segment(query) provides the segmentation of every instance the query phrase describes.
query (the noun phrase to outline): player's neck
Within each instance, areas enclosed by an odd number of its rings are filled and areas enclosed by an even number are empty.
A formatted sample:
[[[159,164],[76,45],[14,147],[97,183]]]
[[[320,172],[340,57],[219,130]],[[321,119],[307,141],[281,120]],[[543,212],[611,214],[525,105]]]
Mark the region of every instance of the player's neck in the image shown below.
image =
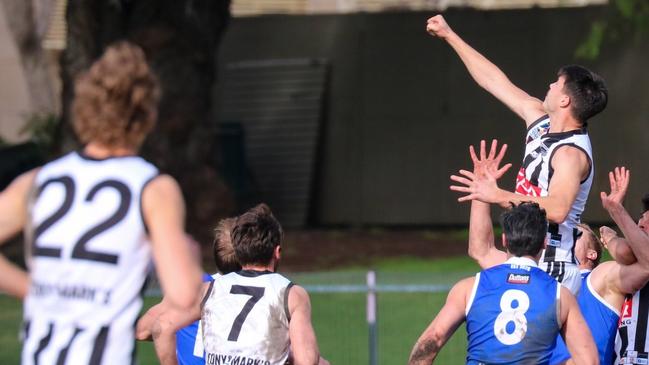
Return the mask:
[[[137,150],[132,148],[120,147],[108,147],[94,142],[90,142],[84,147],[83,152],[86,155],[93,158],[100,159],[112,157],[119,157],[137,155]]]
[[[270,264],[268,265],[244,265],[242,266],[242,270],[255,271],[268,271],[275,272],[275,266],[274,264]]]
[[[549,133],[558,133],[581,129],[584,126],[567,111],[562,110],[557,112],[549,114],[550,118],[550,126]]]

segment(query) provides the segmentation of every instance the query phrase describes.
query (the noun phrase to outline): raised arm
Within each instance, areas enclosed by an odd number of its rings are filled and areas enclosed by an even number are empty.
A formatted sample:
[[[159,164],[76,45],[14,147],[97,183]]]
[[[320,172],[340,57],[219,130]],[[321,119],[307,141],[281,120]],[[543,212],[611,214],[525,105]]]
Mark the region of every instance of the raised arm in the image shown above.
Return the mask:
[[[29,192],[33,185],[37,170],[32,170],[19,176],[4,190],[0,194],[0,245],[4,244],[11,238],[20,232],[26,224],[27,218],[27,201]],[[26,296],[29,286],[29,278],[27,273],[19,267],[12,263],[0,254],[0,291],[16,297],[22,299]]]
[[[615,261],[622,265],[630,265],[638,261],[630,247],[624,238],[618,236],[616,231],[609,227],[605,226],[600,226],[600,237],[604,246]]]
[[[290,316],[289,327],[289,335],[294,365],[315,365],[319,364],[320,358],[315,332],[312,326],[311,319],[311,306],[309,296],[305,289],[296,285],[290,288],[288,299],[288,304]]]
[[[546,210],[548,220],[555,223],[562,223],[566,218],[577,196],[581,182],[589,173],[590,163],[584,152],[574,147],[566,146],[557,149],[551,163],[554,173],[548,189],[548,195],[543,197],[526,196],[507,191],[499,188],[495,179],[480,179],[473,174],[463,170],[459,170],[463,177],[455,176],[453,180],[466,186],[450,186],[452,190],[469,194],[459,198],[459,202],[477,199],[487,203],[498,204],[506,209],[511,203],[518,204],[524,201],[534,201]]]
[[[575,365],[592,365],[599,364],[599,358],[596,346],[589,329],[580,311],[575,298],[569,290],[560,285],[561,294],[560,295],[560,317],[562,324],[562,335],[569,351],[571,355],[572,360]]]
[[[502,263],[506,261],[507,257],[506,253],[496,248],[494,241],[493,223],[491,218],[490,205],[486,203],[476,200],[472,200],[470,217],[469,232],[469,241],[468,254],[472,258],[479,264],[481,268],[488,268]],[[497,140],[493,140],[488,155],[486,152],[486,143],[483,139],[480,144],[480,157],[476,155],[474,148],[470,146],[469,152],[474,165],[474,169],[473,173],[478,176],[495,175],[499,178],[511,167],[511,164],[507,164],[502,168],[498,168],[507,148],[507,144],[503,145],[499,153],[497,153]]]
[[[466,318],[465,312],[467,296],[470,292],[475,279],[472,277],[459,281],[450,291],[445,304],[435,318],[425,330],[415,344],[411,352],[408,365],[427,365],[432,363],[444,345]]]
[[[427,31],[432,35],[440,38],[446,41],[454,50],[458,55],[475,81],[483,88],[494,96],[508,107],[515,113],[524,120],[527,126],[539,118],[546,114],[544,110],[542,101],[533,97],[513,84],[503,72],[498,67],[469,45],[451,29],[442,15],[436,15],[427,20]]]
[[[190,251],[190,247],[184,229],[185,207],[179,186],[173,178],[167,175],[160,175],[150,182],[143,191],[142,202],[144,219],[147,225],[152,244],[153,255],[157,272],[163,292],[170,305],[182,310],[191,308],[197,299],[201,283],[201,272]]]
[[[600,195],[603,206],[622,232],[626,240],[625,242],[632,251],[638,262],[645,267],[649,267],[649,236],[633,219],[626,210],[622,204],[627,190],[630,179],[630,172],[624,167],[616,167],[613,172],[609,172],[609,179],[611,191],[608,195],[602,191]],[[645,212],[641,220],[642,221],[649,217],[649,213]],[[622,242],[617,242],[618,246]]]

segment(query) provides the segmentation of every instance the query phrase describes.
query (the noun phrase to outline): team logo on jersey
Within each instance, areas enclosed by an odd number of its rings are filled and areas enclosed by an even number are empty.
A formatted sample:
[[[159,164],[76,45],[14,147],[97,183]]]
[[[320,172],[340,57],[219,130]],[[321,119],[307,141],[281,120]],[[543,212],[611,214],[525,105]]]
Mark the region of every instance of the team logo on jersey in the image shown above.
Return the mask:
[[[530,280],[530,275],[528,274],[519,274],[509,273],[507,278],[507,282],[513,284],[529,284]]]
[[[621,309],[619,322],[618,326],[621,327],[630,324],[632,315],[633,301],[633,297],[628,295],[625,299],[625,300]]]
[[[525,169],[521,168],[517,174],[516,183],[516,188],[515,192],[522,195],[526,196],[530,196],[537,197],[541,196],[541,188],[533,184],[526,178],[525,173]]]
[[[533,129],[528,132],[526,143],[528,143],[546,134],[550,127],[549,120],[548,118],[546,123],[542,123],[540,124]]]

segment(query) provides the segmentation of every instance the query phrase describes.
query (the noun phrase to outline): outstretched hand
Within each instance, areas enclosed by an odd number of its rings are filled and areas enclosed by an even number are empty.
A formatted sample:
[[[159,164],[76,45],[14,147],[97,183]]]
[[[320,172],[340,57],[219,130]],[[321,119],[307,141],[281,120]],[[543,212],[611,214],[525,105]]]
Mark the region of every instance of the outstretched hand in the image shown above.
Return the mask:
[[[602,202],[602,206],[607,210],[614,209],[622,207],[623,201],[627,191],[630,179],[630,171],[624,167],[615,167],[614,171],[609,172],[610,193],[601,192],[600,195]]]
[[[606,226],[601,226],[599,230],[600,232],[600,239],[605,249],[609,250],[609,249],[608,245],[611,240],[617,237],[617,232],[611,228]]]
[[[505,143],[498,153],[498,141],[493,139],[489,153],[486,152],[486,143],[483,139],[480,144],[480,157],[476,155],[474,147],[470,146],[469,152],[474,165],[474,171],[460,170],[459,173],[462,176],[454,175],[450,176],[452,180],[463,185],[451,185],[450,190],[466,193],[468,194],[457,199],[460,202],[475,200],[479,200],[486,203],[494,203],[498,202],[498,195],[500,190],[497,184],[497,180],[513,165],[507,164],[502,167],[499,167],[507,148]]]
[[[426,29],[429,34],[443,39],[447,38],[452,32],[450,27],[442,15],[437,15],[432,17],[427,20],[427,25]]]

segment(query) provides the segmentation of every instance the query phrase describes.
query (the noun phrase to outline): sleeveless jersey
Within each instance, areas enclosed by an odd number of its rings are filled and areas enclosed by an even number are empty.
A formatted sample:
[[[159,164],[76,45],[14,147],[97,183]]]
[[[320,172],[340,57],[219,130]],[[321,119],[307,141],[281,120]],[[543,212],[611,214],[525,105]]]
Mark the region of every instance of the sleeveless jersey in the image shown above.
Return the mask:
[[[546,273],[536,267],[536,263],[532,259],[512,257],[503,264],[484,270],[477,274],[472,294],[467,304],[466,315],[466,326],[468,337],[468,345],[467,364],[547,364],[558,333],[560,329],[558,308],[559,304],[560,285]]]
[[[288,327],[289,322],[288,303],[288,294],[292,283],[282,275],[268,271],[258,271],[245,270],[234,273],[229,273],[212,282],[212,286],[205,297],[202,311],[203,335],[206,365],[225,364],[241,364],[280,365],[285,363],[289,355],[290,345]]]
[[[620,322],[615,341],[616,364],[649,364],[649,347],[647,342],[649,318],[649,285],[644,285],[646,286],[632,295],[627,295],[625,302],[622,308]]]
[[[72,152],[42,167],[35,177],[34,190],[29,206],[29,227],[26,231],[26,258],[31,278],[31,285],[24,303],[24,322],[22,364],[128,364],[134,362],[134,325],[142,305],[142,293],[151,262],[151,252],[141,210],[141,193],[146,184],[158,174],[157,168],[137,156],[117,157],[100,160],[92,159],[78,152]]]
[[[613,307],[602,298],[594,289],[591,284],[590,277],[590,271],[584,271],[582,274],[582,288],[577,297],[578,305],[594,339],[599,354],[600,364],[612,364],[615,357],[614,348],[615,336],[620,316],[619,310]],[[562,337],[558,336],[557,341],[557,345],[553,352],[550,365],[560,364],[571,358],[565,343]]]
[[[548,229],[548,240],[547,247],[542,256],[541,262],[566,262],[575,264],[576,260],[574,256],[574,244],[577,238],[577,226],[580,222],[581,215],[584,210],[591,187],[594,174],[591,143],[586,128],[582,129],[558,133],[548,133],[550,126],[549,116],[545,116],[530,125],[526,136],[525,155],[521,168],[518,173],[516,181],[516,193],[527,196],[543,197],[548,195],[548,189],[554,172],[550,164],[554,154],[561,146],[570,146],[582,150],[586,155],[590,164],[590,169],[587,177],[582,181],[576,198],[565,221],[560,224],[550,223]],[[551,265],[548,269],[550,274],[562,281],[559,275],[560,265]]]
[[[204,349],[202,337],[202,322],[199,320],[181,329],[176,332],[176,352],[179,365],[205,365],[204,354]],[[213,276],[203,273],[203,282],[211,282],[221,275],[217,273]]]

